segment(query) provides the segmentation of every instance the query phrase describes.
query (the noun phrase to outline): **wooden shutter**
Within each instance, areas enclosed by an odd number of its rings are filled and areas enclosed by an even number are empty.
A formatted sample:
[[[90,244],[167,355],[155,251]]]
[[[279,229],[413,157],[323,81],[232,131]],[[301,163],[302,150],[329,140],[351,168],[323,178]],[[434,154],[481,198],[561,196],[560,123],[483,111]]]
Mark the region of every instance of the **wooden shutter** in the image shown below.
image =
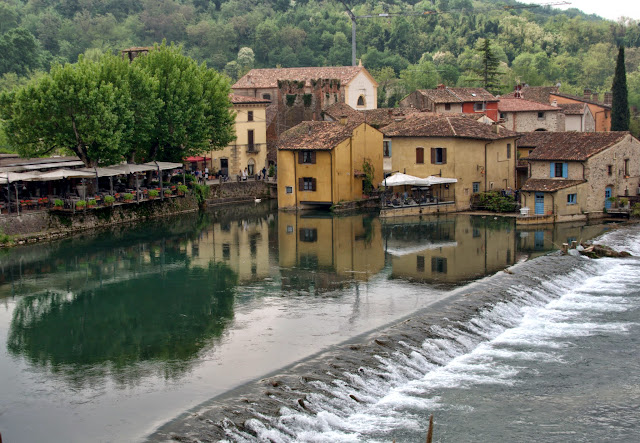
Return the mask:
[[[416,148],[416,162],[417,164],[421,164],[424,163],[424,148],[418,147],[420,148]]]
[[[315,151],[311,151],[310,155],[311,159],[311,164],[316,164],[316,153]]]
[[[563,178],[568,178],[568,163],[563,163],[562,170]]]
[[[303,191],[304,189],[304,178],[299,178],[299,191]]]
[[[442,164],[446,164],[447,162],[447,149],[445,148],[441,148],[442,150]]]
[[[314,178],[312,178],[312,191],[316,191],[316,179]]]
[[[555,164],[556,163],[552,162],[550,164],[550,178],[554,178],[555,176]]]
[[[302,164],[304,160],[303,151],[298,151],[298,164]]]
[[[431,164],[436,164],[436,148],[431,148]]]

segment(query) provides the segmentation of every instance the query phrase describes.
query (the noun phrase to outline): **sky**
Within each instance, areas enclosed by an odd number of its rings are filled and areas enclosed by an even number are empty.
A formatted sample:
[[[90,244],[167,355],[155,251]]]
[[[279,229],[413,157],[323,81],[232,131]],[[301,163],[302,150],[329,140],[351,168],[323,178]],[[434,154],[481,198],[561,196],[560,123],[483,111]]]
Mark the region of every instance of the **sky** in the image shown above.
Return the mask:
[[[635,19],[640,20],[640,1],[636,0],[567,0],[572,4],[564,6],[557,6],[561,9],[574,8],[581,10],[585,13],[590,14],[596,14],[604,18],[615,20],[622,16],[629,17]],[[543,4],[548,2],[541,0],[535,0],[533,3]],[[548,1],[553,3],[553,0]]]

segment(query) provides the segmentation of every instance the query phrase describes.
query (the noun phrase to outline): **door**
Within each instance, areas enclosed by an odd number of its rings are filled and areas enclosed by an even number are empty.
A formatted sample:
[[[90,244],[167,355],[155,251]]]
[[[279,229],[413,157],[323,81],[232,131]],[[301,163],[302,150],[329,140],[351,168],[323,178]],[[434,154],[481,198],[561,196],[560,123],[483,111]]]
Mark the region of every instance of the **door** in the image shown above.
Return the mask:
[[[611,203],[610,199],[612,195],[612,188],[610,187],[606,187],[605,190],[605,207],[608,211],[611,207]]]
[[[536,192],[535,197],[535,214],[538,215],[544,215],[544,193],[540,192]]]
[[[220,160],[220,173],[225,176],[228,176],[228,159],[223,159],[225,158],[221,159]]]

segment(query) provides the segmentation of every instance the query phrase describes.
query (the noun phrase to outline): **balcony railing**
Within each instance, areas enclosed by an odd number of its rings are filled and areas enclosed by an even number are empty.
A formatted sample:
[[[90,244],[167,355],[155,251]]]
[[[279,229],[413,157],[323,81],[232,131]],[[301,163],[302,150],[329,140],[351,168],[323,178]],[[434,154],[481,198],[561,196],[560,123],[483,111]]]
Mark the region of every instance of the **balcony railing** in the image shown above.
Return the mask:
[[[255,143],[253,144],[237,144],[236,146],[241,149],[245,149],[247,154],[252,154],[259,153],[264,146],[266,149],[266,143]]]

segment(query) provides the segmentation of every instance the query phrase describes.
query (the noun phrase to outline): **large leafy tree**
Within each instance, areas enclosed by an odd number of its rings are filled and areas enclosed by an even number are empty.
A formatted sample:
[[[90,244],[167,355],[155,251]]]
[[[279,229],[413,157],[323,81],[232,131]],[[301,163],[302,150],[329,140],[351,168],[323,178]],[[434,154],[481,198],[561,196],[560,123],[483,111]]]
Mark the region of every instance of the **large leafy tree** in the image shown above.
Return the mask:
[[[155,90],[163,105],[159,110],[148,141],[145,146],[139,146],[138,155],[147,159],[154,159],[168,161],[180,161],[187,156],[211,149],[219,149],[227,145],[235,138],[234,129],[234,118],[228,96],[230,89],[227,79],[204,64],[199,65],[192,59],[182,54],[182,48],[164,44],[155,46],[148,55],[136,58],[133,63],[154,79]]]
[[[611,131],[625,131],[629,130],[630,116],[628,101],[628,94],[624,56],[624,47],[620,45],[612,86],[612,110]]]
[[[81,57],[77,64],[53,65],[49,75],[32,81],[22,88],[2,95],[0,99],[0,114],[5,121],[6,131],[10,136],[10,140],[22,156],[34,157],[62,151],[72,151],[88,166],[116,163],[122,159],[128,147],[124,141],[134,115],[128,107],[129,97],[126,89],[105,81],[101,77],[101,64],[85,60]]]

